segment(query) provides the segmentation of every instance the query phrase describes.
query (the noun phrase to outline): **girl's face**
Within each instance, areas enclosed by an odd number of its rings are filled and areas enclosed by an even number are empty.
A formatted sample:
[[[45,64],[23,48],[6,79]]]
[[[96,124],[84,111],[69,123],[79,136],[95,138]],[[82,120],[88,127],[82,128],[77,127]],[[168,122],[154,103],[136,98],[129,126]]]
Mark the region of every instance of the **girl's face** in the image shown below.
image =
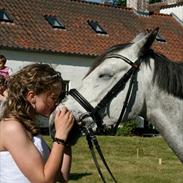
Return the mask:
[[[53,111],[58,103],[60,94],[61,92],[61,87],[57,89],[58,90],[46,92],[35,96],[35,102],[34,107],[37,113],[38,113],[44,116],[49,117],[49,116]]]
[[[0,60],[0,69],[3,69],[5,67],[5,63],[4,62]]]

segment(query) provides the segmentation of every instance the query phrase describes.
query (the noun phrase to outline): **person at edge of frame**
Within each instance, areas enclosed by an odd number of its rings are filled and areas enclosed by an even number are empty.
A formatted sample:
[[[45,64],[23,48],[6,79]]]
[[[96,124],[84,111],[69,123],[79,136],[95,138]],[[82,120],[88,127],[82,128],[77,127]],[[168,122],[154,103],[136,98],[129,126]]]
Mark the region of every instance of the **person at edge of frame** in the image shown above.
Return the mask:
[[[67,137],[74,123],[74,118],[71,112],[65,107],[60,108],[62,109],[57,109],[54,122],[56,131],[51,150],[39,133],[39,129],[36,125],[36,120],[37,113],[48,117],[55,108],[59,99],[60,93],[62,90],[62,83],[63,81],[60,73],[56,71],[50,66],[47,64],[32,64],[24,67],[16,73],[10,76],[7,83],[8,90],[8,94],[5,101],[3,113],[0,119],[0,183],[16,183],[14,182],[22,183],[53,183],[57,181],[58,172],[60,172],[60,181],[67,182],[69,178],[72,157],[71,148],[67,143]]]

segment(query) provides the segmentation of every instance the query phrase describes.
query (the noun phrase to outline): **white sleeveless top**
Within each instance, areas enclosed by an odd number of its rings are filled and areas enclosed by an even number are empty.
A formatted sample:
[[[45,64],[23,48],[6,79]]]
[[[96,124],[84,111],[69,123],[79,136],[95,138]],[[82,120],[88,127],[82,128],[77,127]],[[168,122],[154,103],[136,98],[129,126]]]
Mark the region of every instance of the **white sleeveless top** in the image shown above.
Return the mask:
[[[16,164],[10,153],[7,151],[1,151],[0,154],[0,183],[30,183],[30,181],[25,177]],[[33,137],[33,142],[41,154],[44,159],[47,160],[50,153],[49,147],[48,146],[44,140],[43,140],[41,136],[37,136]]]

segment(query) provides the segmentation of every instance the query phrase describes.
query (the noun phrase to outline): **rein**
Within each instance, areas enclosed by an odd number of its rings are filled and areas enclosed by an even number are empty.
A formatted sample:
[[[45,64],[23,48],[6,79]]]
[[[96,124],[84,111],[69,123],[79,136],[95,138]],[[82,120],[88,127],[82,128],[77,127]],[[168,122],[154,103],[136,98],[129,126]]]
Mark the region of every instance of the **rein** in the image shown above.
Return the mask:
[[[121,55],[115,54],[110,54],[105,57],[105,59],[110,58],[116,58],[121,59],[130,65],[131,65],[131,67],[102,99],[95,108],[75,89],[70,89],[69,93],[87,112],[87,114],[82,117],[82,120],[87,117],[91,117],[96,124],[97,126],[97,132],[101,134],[107,134],[107,132],[105,128],[104,127],[102,118],[99,112],[102,108],[106,106],[111,100],[113,98],[117,96],[117,94],[125,88],[126,84],[130,78],[131,78],[127,94],[120,115],[116,124],[112,129],[112,134],[114,135],[115,134],[120,123],[123,120],[125,112],[128,106],[128,104],[136,75],[139,69],[139,67],[141,63],[141,59],[139,59],[133,63],[132,61],[125,57]],[[80,128],[85,135],[88,142],[89,148],[91,152],[93,159],[99,174],[103,182],[106,183],[106,182],[103,175],[101,171],[95,154],[94,147],[94,145],[104,165],[111,176],[114,182],[117,183],[117,182],[109,168],[106,162],[95,135],[93,131],[91,126],[88,126],[81,124]]]

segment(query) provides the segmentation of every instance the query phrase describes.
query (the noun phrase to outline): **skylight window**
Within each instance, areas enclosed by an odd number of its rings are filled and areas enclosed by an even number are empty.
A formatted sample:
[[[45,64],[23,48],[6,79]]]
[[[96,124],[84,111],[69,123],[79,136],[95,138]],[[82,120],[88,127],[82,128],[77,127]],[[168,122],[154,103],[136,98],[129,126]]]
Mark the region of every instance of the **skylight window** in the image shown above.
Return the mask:
[[[58,19],[56,16],[45,16],[46,19],[50,25],[54,28],[65,29],[65,27],[63,23],[59,20]]]
[[[5,10],[6,9],[1,9],[0,12],[0,21],[4,22],[2,21],[7,22],[13,22],[9,15],[8,14]]]
[[[107,32],[101,27],[97,21],[89,20],[87,21],[88,23],[95,32],[98,33],[103,34],[107,34]]]
[[[159,32],[156,37],[156,40],[160,42],[166,42],[166,39],[162,36],[161,36]]]
[[[161,42],[166,42],[166,40],[160,33],[159,31],[156,36],[156,41]],[[152,31],[152,29],[146,29],[148,33]]]

